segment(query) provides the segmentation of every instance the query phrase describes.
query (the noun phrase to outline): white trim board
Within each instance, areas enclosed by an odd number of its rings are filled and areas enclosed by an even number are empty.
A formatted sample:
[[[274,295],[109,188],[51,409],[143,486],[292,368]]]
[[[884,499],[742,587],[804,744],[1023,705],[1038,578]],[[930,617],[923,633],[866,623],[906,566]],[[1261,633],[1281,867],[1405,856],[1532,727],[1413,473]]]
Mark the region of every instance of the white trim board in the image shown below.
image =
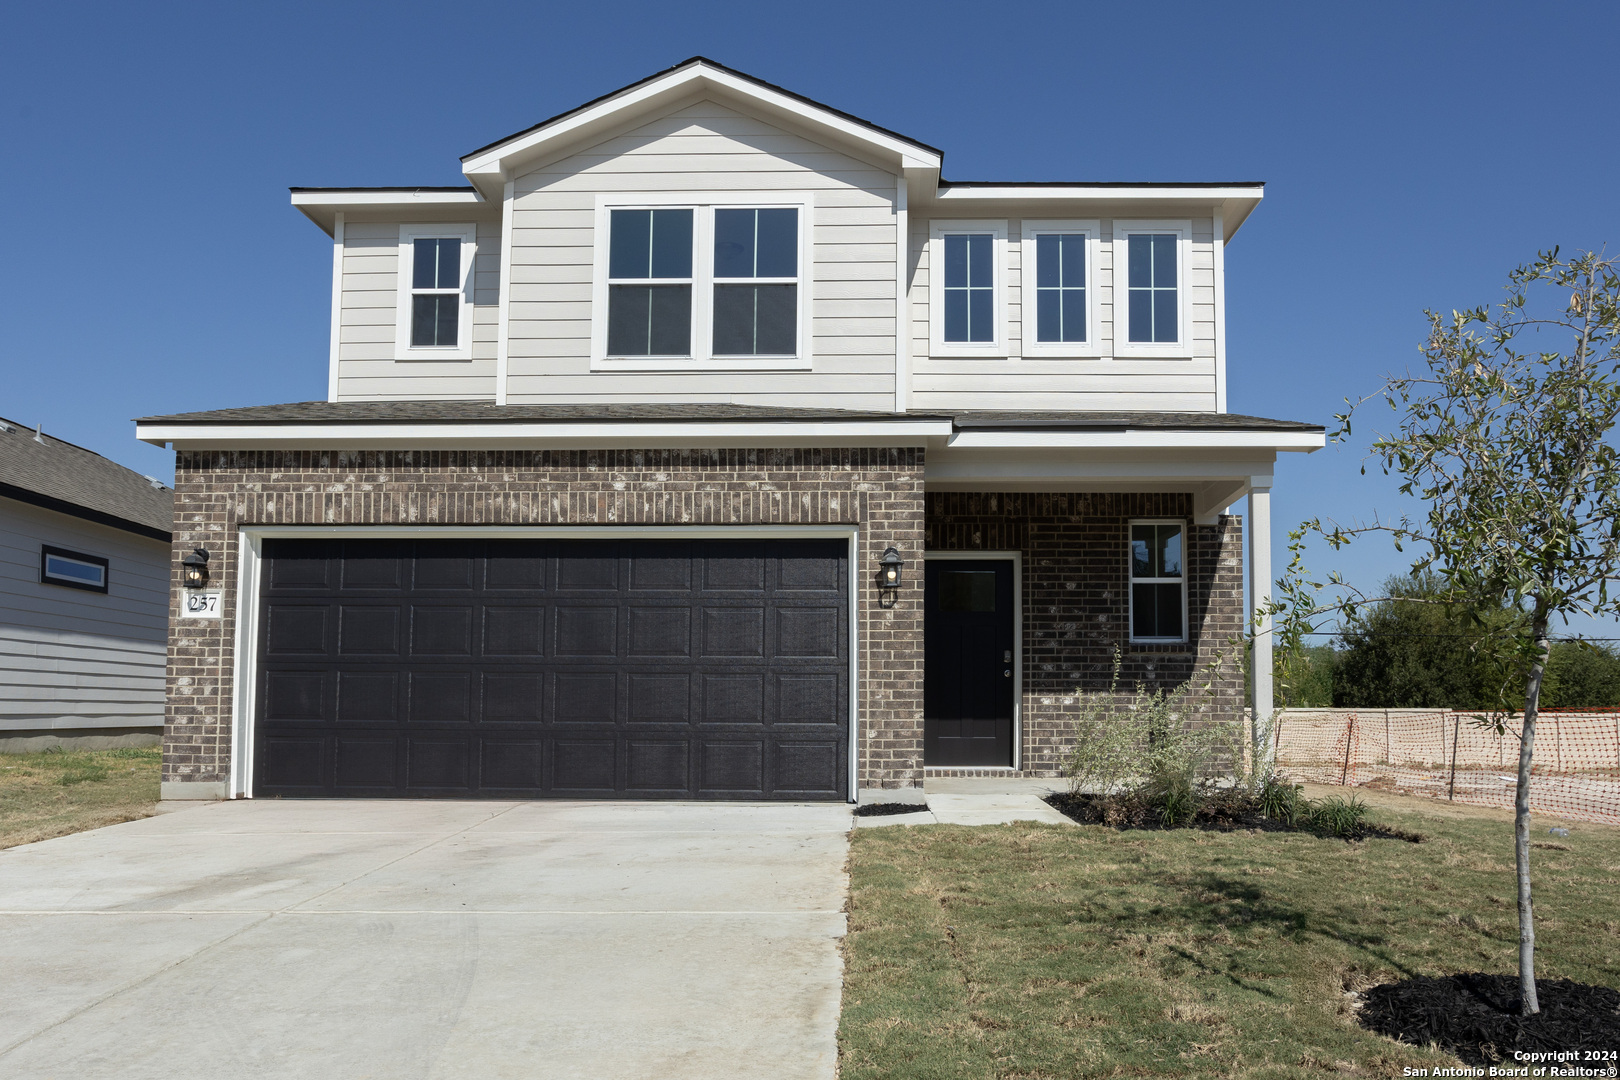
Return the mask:
[[[856,801],[860,753],[860,626],[862,606],[860,560],[861,534],[859,525],[786,525],[730,526],[632,525],[618,526],[482,526],[312,525],[252,526],[239,529],[232,669],[231,762],[228,798],[252,798],[254,723],[257,700],[259,577],[263,539],[328,538],[338,536],[360,536],[377,539],[421,537],[511,539],[521,538],[706,539],[846,539],[848,572],[849,722],[848,802]]]
[[[1016,550],[990,550],[986,551],[924,551],[924,561],[977,561],[1008,560],[1012,562],[1013,590],[1013,652],[1017,662],[1014,666],[1012,749],[1012,766],[932,766],[936,768],[1022,769],[1022,715],[1023,679],[1025,659],[1023,631],[1023,552]]]

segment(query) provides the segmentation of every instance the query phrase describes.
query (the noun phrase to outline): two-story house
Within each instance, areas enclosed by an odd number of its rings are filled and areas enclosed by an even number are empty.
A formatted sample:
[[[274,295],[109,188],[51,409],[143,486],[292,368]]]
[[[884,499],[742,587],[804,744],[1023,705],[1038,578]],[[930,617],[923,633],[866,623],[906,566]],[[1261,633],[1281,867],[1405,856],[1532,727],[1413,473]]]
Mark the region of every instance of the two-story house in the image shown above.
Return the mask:
[[[1116,647],[1126,680],[1172,685],[1213,663],[1218,701],[1243,708],[1239,655],[1246,622],[1241,521],[1225,509],[1248,498],[1251,576],[1264,596],[1270,577],[1267,508],[1276,454],[1321,447],[1321,427],[1227,412],[1223,250],[1263,197],[1260,183],[945,182],[940,150],[699,57],[467,154],[464,188],[293,189],[292,202],[333,241],[328,400],[144,418],[138,437],[176,448],[175,610],[171,641],[164,797],[286,795],[915,800],[930,771],[1056,772],[1076,689],[1105,687]],[[1269,712],[1269,647],[1255,647],[1256,706]]]

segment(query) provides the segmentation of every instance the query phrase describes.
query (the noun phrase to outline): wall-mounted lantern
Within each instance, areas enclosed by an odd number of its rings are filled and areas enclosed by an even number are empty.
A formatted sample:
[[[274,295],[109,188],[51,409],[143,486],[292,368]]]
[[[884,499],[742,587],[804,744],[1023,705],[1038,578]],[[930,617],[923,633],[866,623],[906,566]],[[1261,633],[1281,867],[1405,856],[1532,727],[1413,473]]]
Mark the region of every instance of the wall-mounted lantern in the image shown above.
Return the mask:
[[[185,587],[191,589],[201,589],[208,583],[208,571],[209,555],[204,549],[196,548],[193,552],[184,556],[181,561],[182,567],[182,582]]]
[[[879,587],[892,596],[900,588],[904,561],[895,547],[889,546],[879,560]]]

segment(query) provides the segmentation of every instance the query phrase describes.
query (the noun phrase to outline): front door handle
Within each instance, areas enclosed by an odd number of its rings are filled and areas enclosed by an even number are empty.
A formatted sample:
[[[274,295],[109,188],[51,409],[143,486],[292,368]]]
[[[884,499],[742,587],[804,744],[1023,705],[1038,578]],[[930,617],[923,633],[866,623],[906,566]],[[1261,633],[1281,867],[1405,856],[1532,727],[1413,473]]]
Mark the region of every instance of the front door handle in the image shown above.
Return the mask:
[[[1006,669],[1004,672],[1004,677],[1010,678],[1012,673],[1010,669]]]

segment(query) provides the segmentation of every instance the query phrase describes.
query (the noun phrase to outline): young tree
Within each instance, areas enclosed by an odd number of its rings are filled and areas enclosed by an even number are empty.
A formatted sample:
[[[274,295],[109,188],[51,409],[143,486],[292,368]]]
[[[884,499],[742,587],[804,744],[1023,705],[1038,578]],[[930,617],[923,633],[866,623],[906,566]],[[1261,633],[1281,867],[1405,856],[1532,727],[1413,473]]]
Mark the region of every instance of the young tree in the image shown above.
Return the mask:
[[[1588,251],[1564,261],[1555,248],[1512,273],[1503,304],[1443,315],[1428,311],[1430,330],[1423,352],[1428,371],[1395,376],[1340,416],[1336,439],[1347,438],[1357,406],[1382,398],[1397,417],[1395,430],[1375,437],[1370,450],[1385,474],[1400,477],[1400,490],[1427,504],[1420,518],[1346,526],[1308,520],[1292,535],[1292,556],[1271,608],[1284,651],[1293,648],[1327,613],[1353,614],[1370,601],[1332,573],[1325,582],[1310,580],[1300,560],[1306,535],[1320,535],[1334,550],[1372,533],[1390,536],[1398,549],[1415,548],[1414,575],[1433,570],[1444,585],[1432,602],[1511,613],[1499,626],[1481,626],[1482,640],[1522,675],[1523,703],[1515,810],[1521,1009],[1525,1016],[1539,1011],[1534,975],[1534,932],[1529,859],[1529,795],[1537,714],[1551,650],[1552,621],[1573,615],[1620,615],[1620,594],[1611,595],[1607,583],[1620,574],[1620,457],[1611,438],[1620,412],[1620,282],[1615,261]],[[1318,600],[1324,583],[1339,592],[1332,605]]]

